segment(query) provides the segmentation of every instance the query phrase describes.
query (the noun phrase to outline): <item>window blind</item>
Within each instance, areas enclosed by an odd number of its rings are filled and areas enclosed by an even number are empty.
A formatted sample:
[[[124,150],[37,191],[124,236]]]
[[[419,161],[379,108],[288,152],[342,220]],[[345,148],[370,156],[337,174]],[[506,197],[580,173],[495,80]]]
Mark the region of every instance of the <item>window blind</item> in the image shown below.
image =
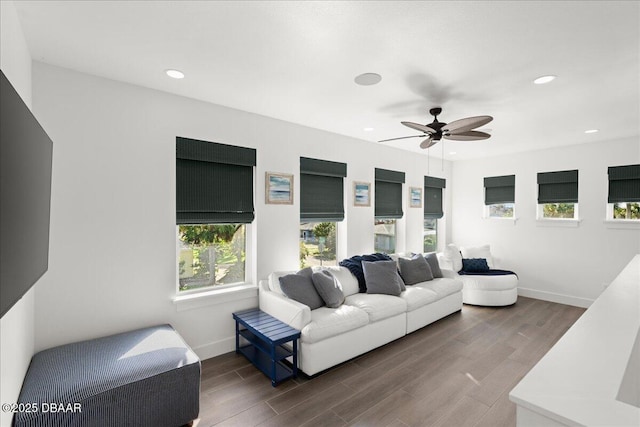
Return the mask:
[[[344,163],[301,157],[300,162],[300,219],[304,222],[335,222],[344,220],[344,186],[343,179],[347,173],[347,165]]]
[[[578,170],[563,171],[540,173],[537,174],[538,189],[538,204],[555,203],[578,203]]]
[[[443,209],[443,188],[446,188],[446,180],[441,178],[426,176],[424,178],[424,219],[438,219],[442,218],[444,214]]]
[[[515,199],[515,175],[506,175],[508,176],[486,177],[484,179],[485,195],[485,205],[510,203],[514,203]]]
[[[375,171],[375,203],[374,214],[377,219],[395,219],[402,218],[403,214],[402,205],[402,185],[405,181],[405,173],[401,172],[376,168]]]
[[[631,165],[612,167],[608,168],[609,189],[608,192],[608,203],[640,202],[640,164],[636,165]]]
[[[256,150],[247,148],[186,138],[176,137],[176,224],[250,223],[254,220],[253,168],[256,164]]]

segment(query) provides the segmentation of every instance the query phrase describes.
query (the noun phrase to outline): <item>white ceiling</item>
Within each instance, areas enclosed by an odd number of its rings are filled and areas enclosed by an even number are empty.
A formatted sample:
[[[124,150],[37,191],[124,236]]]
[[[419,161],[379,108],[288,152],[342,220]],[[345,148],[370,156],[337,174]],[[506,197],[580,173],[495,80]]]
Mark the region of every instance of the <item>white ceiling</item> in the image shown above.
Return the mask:
[[[445,141],[444,156],[452,160],[482,157],[557,146],[640,136],[640,1],[553,1],[514,2],[376,1],[309,2],[264,1],[71,1],[15,2],[33,59],[101,76],[215,103],[369,141],[420,134],[399,124],[401,120],[430,123],[429,107],[443,106],[440,121],[448,122],[468,116],[491,115],[491,139],[475,142]],[[382,81],[376,86],[357,86],[353,77],[367,71],[382,74]],[[418,138],[388,144],[420,152]],[[533,85],[533,78],[552,73],[559,77],[548,85]],[[183,80],[169,79],[163,72],[172,67],[187,74]],[[430,154],[439,156],[442,148],[436,145]],[[597,134],[584,134],[584,130],[599,129]]]

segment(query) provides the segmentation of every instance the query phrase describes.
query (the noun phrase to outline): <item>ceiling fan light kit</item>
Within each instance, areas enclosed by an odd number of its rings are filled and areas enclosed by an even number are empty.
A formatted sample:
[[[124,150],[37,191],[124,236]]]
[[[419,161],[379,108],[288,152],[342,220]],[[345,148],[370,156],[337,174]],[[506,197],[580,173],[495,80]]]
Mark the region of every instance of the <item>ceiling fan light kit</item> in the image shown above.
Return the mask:
[[[488,139],[491,135],[486,132],[472,130],[493,121],[492,117],[487,115],[464,118],[449,123],[439,122],[437,117],[442,111],[442,107],[435,107],[430,109],[430,113],[434,118],[433,122],[428,124],[423,125],[418,123],[403,121],[401,123],[410,128],[424,133],[420,135],[409,136],[387,139],[378,142],[385,142],[395,140],[411,138],[426,138],[421,142],[420,147],[426,149],[434,145],[443,138],[456,141],[472,141]]]

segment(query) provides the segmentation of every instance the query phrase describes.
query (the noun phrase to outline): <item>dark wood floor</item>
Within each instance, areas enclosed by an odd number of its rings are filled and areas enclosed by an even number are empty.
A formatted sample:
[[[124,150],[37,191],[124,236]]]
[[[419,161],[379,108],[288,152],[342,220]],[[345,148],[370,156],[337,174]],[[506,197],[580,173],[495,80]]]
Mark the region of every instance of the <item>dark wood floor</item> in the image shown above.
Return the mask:
[[[274,388],[268,379],[242,356],[230,353],[203,361],[203,367],[199,419],[194,422],[194,426],[336,426],[515,426],[515,405],[508,400],[508,393],[580,316],[585,309],[521,297],[514,306],[499,308],[464,306],[463,310],[400,339],[314,377],[289,380]]]

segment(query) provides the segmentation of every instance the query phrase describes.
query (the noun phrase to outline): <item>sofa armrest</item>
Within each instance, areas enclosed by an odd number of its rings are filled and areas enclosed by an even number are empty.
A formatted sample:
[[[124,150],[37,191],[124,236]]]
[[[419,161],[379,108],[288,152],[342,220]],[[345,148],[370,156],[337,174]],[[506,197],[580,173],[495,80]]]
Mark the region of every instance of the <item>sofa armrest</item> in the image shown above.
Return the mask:
[[[311,321],[311,311],[309,307],[273,291],[269,290],[267,281],[261,281],[259,288],[259,309],[296,329],[301,330]]]

